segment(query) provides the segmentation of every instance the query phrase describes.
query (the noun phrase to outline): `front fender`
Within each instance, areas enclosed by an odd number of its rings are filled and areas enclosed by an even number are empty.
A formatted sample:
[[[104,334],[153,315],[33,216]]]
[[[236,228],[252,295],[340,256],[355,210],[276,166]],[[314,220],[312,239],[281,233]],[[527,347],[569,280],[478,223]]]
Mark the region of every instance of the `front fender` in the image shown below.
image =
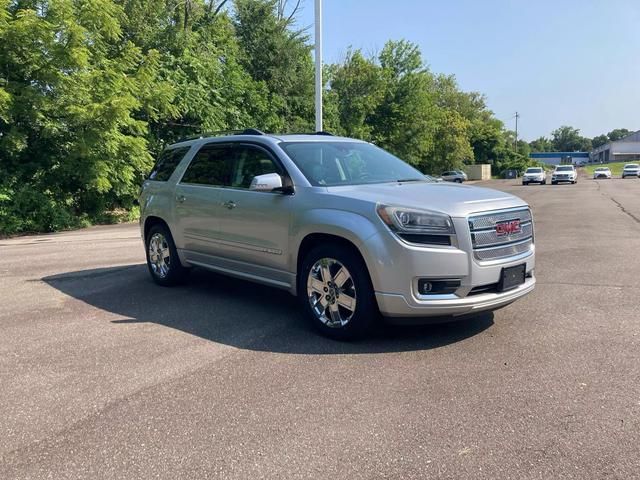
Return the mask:
[[[367,217],[353,212],[330,209],[319,208],[306,211],[295,220],[292,230],[292,239],[289,262],[292,271],[297,273],[297,258],[302,242],[310,234],[325,234],[337,236],[349,241],[357,247],[364,260],[371,275],[375,259],[372,259],[364,247],[365,242],[380,231],[380,227]]]

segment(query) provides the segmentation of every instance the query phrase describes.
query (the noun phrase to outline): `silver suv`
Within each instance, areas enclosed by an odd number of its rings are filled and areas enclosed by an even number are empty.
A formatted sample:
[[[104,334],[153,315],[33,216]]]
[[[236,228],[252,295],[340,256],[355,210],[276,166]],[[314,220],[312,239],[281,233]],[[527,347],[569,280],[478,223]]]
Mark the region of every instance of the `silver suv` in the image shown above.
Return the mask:
[[[503,307],[532,291],[535,285],[533,219],[528,205],[518,197],[488,189],[430,181],[420,172],[384,150],[363,141],[320,134],[302,135],[267,135],[254,129],[235,136],[201,138],[178,143],[165,150],[143,186],[141,197],[141,226],[150,274],[155,282],[166,287],[181,282],[191,267],[199,267],[288,290],[301,299],[301,308],[320,331],[335,338],[344,339],[364,335],[380,313],[394,321],[435,317],[437,321]]]

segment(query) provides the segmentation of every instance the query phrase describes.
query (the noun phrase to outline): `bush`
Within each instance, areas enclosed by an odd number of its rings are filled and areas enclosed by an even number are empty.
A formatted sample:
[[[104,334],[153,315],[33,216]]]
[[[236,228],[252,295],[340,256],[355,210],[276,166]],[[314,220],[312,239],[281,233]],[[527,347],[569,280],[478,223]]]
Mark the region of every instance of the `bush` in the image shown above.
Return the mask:
[[[60,202],[53,198],[48,192],[43,192],[26,186],[18,189],[13,189],[5,187],[0,187],[0,235],[4,236],[24,232],[50,232],[83,226],[87,224],[87,219],[74,215],[71,206]]]

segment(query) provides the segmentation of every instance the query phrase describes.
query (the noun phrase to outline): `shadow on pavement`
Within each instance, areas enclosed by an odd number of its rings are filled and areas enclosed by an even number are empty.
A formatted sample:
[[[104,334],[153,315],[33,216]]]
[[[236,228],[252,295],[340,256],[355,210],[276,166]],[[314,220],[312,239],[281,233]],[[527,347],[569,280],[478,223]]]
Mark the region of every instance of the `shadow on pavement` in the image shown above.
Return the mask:
[[[493,325],[493,313],[486,313],[448,324],[404,327],[381,325],[367,339],[349,343],[333,341],[316,334],[300,313],[296,298],[284,291],[227,277],[199,269],[194,269],[186,286],[163,288],[153,283],[144,264],[79,271],[46,277],[41,280],[67,295],[100,309],[126,318],[111,321],[117,325],[144,323],[154,323],[182,331],[212,341],[245,349],[297,354],[351,354],[422,350],[441,347],[474,336]]]

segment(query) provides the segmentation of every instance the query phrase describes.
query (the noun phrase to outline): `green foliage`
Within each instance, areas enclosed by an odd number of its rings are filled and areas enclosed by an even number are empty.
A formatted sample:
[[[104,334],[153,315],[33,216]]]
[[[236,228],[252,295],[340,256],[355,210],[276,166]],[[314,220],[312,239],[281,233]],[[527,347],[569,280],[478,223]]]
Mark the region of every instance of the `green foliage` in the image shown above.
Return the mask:
[[[622,129],[615,129],[608,133],[607,136],[610,141],[616,141],[621,139],[631,133],[633,133],[631,131],[625,128],[620,128]]]
[[[554,150],[554,146],[552,141],[546,137],[543,136],[529,143],[531,152],[550,152]]]
[[[521,173],[530,167],[541,167],[546,168],[546,165],[544,164],[512,150],[504,150],[499,159],[492,167],[492,175],[503,175],[506,170],[515,170]]]
[[[601,135],[594,137],[592,140],[592,144],[593,148],[596,148],[609,142],[609,139],[607,135]]]
[[[138,188],[155,155],[166,145],[179,138],[208,131],[254,127],[277,132],[311,131],[313,127],[313,73],[312,50],[305,31],[295,30],[295,9],[278,0],[0,0],[0,234],[64,229],[84,225],[91,221],[109,222],[136,217]],[[326,66],[325,129],[374,142],[424,171],[434,173],[476,162],[506,165],[521,159],[502,123],[487,108],[482,94],[461,91],[454,77],[430,73],[417,46],[402,40],[388,42],[375,59],[351,49],[342,63]],[[519,141],[518,152],[524,153]]]
[[[591,140],[580,135],[580,130],[569,126],[562,126],[552,132],[552,142],[554,151],[564,152],[585,151],[591,151],[592,147]]]

